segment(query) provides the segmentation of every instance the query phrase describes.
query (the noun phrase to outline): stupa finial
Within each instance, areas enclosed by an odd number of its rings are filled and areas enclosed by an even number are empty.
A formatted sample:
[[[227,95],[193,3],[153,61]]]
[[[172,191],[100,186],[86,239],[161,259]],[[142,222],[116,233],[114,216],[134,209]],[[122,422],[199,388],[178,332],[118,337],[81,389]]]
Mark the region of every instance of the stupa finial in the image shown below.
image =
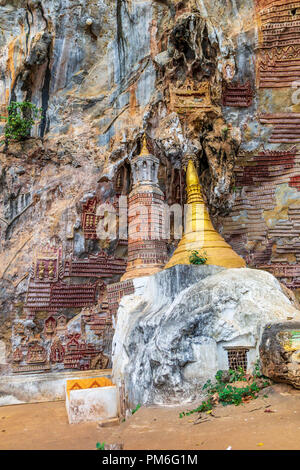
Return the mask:
[[[190,204],[194,202],[200,204],[204,204],[198,174],[192,159],[189,159],[188,161],[186,173],[187,200],[187,203]]]
[[[150,153],[147,147],[147,145],[146,134],[144,133],[142,141],[142,148],[140,154],[140,156],[147,155],[151,154]]]

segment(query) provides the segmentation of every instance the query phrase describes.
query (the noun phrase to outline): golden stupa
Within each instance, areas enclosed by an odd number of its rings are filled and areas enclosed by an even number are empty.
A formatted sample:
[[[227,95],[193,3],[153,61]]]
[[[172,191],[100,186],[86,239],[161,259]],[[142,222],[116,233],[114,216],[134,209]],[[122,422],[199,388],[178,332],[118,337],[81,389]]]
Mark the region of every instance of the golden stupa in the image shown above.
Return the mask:
[[[187,169],[186,176],[187,194],[188,198],[187,203],[186,227],[185,232],[174,253],[164,269],[180,264],[190,264],[191,251],[196,250],[200,254],[204,254],[207,259],[206,264],[220,266],[228,268],[240,268],[246,266],[245,262],[231,247],[214,228],[203,200],[199,178],[192,159],[189,159]]]

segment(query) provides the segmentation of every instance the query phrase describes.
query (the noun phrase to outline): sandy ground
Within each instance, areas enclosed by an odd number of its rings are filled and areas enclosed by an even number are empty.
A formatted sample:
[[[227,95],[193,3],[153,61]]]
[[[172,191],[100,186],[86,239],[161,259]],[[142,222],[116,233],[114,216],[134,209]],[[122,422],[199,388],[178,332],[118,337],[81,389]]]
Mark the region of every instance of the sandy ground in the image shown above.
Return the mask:
[[[22,449],[95,450],[97,441],[109,444],[120,442],[124,444],[124,449],[160,450],[164,449],[213,450],[224,450],[231,446],[233,450],[300,450],[300,392],[286,385],[277,384],[264,390],[260,395],[267,394],[268,398],[261,396],[247,404],[237,406],[219,406],[213,411],[214,416],[205,415],[206,421],[195,425],[196,414],[180,419],[179,412],[193,408],[184,406],[174,407],[142,407],[133,415],[120,425],[108,428],[98,428],[96,423],[74,424],[69,426],[64,402],[53,402],[0,407],[0,450]],[[264,412],[268,409],[275,412]]]

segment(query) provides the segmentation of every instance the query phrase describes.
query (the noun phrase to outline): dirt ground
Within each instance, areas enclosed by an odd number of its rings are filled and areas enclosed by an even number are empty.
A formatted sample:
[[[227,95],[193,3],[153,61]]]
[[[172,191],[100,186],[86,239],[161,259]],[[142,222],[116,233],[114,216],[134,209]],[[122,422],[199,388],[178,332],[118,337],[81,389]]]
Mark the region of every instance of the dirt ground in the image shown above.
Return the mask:
[[[286,385],[277,384],[262,391],[260,397],[248,403],[236,407],[231,405],[226,407],[218,406],[213,412],[214,416],[206,415],[207,421],[195,424],[196,414],[180,419],[178,414],[194,406],[160,407],[141,408],[120,425],[108,428],[98,428],[96,423],[74,424],[69,426],[64,402],[53,402],[0,407],[0,450],[20,449],[45,450],[95,450],[97,442],[110,444],[119,442],[124,444],[124,449],[161,450],[224,450],[231,446],[232,450],[300,450],[300,392]],[[264,412],[269,409],[274,412]],[[267,393],[267,398],[263,397]]]

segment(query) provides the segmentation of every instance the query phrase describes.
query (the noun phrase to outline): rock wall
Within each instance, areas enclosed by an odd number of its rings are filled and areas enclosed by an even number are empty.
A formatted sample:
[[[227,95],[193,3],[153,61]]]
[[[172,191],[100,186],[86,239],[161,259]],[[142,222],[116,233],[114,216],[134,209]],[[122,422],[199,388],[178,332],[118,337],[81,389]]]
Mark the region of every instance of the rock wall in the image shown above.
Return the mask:
[[[300,322],[289,322],[287,323],[280,323],[272,325],[267,325],[264,330],[260,346],[260,353],[262,370],[264,374],[276,382],[288,383],[299,389],[300,387],[299,374],[300,350]]]
[[[298,261],[299,238],[298,207],[298,106],[297,102],[298,26],[300,3],[290,1],[212,0],[75,0],[0,0],[0,7],[0,97],[1,115],[5,115],[9,101],[30,100],[42,109],[42,119],[34,128],[30,139],[23,142],[2,143],[0,150],[0,217],[1,239],[0,267],[1,287],[0,341],[4,341],[6,361],[1,360],[1,373],[30,369],[26,359],[31,346],[41,346],[39,370],[60,370],[63,363],[51,363],[51,349],[57,336],[61,344],[56,350],[68,350],[70,341],[79,341],[83,352],[89,343],[97,352],[109,357],[114,320],[107,310],[105,285],[119,280],[126,258],[126,240],[117,236],[115,240],[99,240],[96,233],[97,205],[106,202],[117,207],[120,195],[127,195],[131,187],[130,158],[140,150],[141,136],[146,132],[149,150],[160,159],[159,182],[169,204],[185,204],[183,164],[186,154],[194,154],[212,218],[216,227],[248,264],[270,270],[290,287],[297,289],[300,276]],[[92,357],[75,353],[74,368],[95,367]],[[73,303],[57,303],[54,294],[63,290],[67,298],[73,288]],[[65,336],[57,335],[58,320],[63,315],[67,326]],[[77,299],[85,285],[94,293],[88,301]],[[42,284],[42,303],[33,309],[32,298],[39,298],[41,292],[35,289],[35,282]],[[48,244],[62,255],[53,259],[49,258]],[[52,335],[45,334],[45,321],[54,323]],[[170,256],[176,242],[171,237],[168,244]],[[84,260],[85,268],[78,268],[78,260]]]

